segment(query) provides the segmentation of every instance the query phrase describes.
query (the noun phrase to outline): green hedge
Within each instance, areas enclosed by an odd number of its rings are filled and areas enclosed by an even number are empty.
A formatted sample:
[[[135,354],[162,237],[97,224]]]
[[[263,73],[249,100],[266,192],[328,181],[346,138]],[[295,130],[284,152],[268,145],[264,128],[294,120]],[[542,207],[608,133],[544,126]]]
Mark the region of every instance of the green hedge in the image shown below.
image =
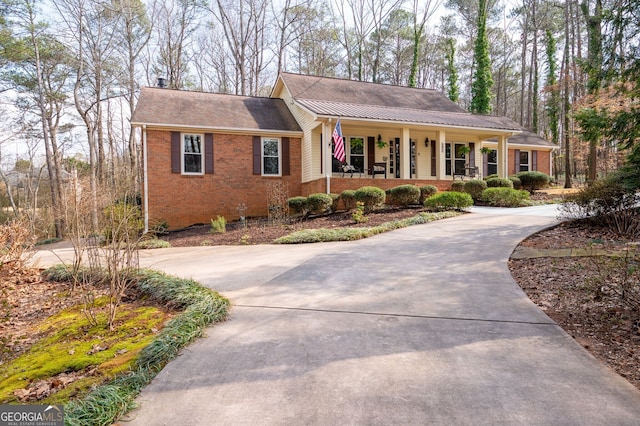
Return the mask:
[[[364,205],[365,211],[370,211],[384,204],[386,197],[385,191],[380,188],[371,186],[362,187],[355,191],[355,202],[361,201]]]
[[[521,172],[514,175],[521,180],[522,188],[532,193],[536,190],[542,189],[547,186],[551,180],[550,176],[547,175],[541,172],[534,171],[530,171],[526,172]]]
[[[389,189],[386,193],[387,197],[385,202],[390,205],[406,206],[411,205],[415,205],[419,204],[420,197],[421,193],[420,189],[415,185],[409,184],[405,184]]]
[[[479,200],[483,191],[487,188],[487,183],[483,180],[476,179],[472,180],[464,182],[464,192],[468,193],[472,198],[475,201]]]
[[[333,203],[333,198],[329,194],[323,193],[316,193],[310,194],[307,198],[307,203],[308,209],[311,214],[320,215],[326,214],[331,211],[331,207]]]
[[[445,192],[439,193],[431,197],[424,202],[425,207],[435,210],[462,210],[472,206],[473,204],[473,198],[467,193],[452,191]]]
[[[512,188],[514,187],[513,183],[510,179],[506,178],[493,177],[486,180],[487,187],[490,188]]]
[[[340,199],[343,205],[345,210],[348,211],[355,209],[356,205],[355,190],[344,190],[340,195]]]
[[[454,180],[451,185],[450,191],[457,192],[465,192],[464,189],[464,182],[462,181],[456,181]]]
[[[488,188],[481,193],[481,200],[491,206],[502,207],[518,207],[527,205],[530,198],[529,192],[522,190],[516,190],[512,188],[502,187],[491,187],[493,188]]]
[[[425,200],[439,192],[438,191],[438,188],[434,185],[427,185],[420,187],[420,197],[419,204],[423,205]]]
[[[288,205],[291,212],[296,215],[300,215],[305,216],[308,212],[307,198],[302,196],[293,197],[288,200]]]

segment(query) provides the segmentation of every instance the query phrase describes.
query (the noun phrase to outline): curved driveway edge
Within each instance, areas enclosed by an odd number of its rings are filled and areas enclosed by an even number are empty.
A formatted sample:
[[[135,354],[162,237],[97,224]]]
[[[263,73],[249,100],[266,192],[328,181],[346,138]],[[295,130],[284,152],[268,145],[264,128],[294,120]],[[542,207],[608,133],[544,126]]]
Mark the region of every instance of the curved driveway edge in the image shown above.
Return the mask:
[[[637,425],[640,418],[640,391],[593,358],[529,300],[512,279],[506,262],[518,242],[532,233],[557,223],[553,206],[515,210],[474,209],[472,214],[402,229],[356,242],[287,246],[210,247],[145,251],[142,261],[147,266],[194,279],[221,292],[235,303],[229,321],[208,329],[208,336],[192,345],[162,371],[138,398],[140,408],[130,413],[122,422],[135,425],[264,425],[337,424],[514,425]]]

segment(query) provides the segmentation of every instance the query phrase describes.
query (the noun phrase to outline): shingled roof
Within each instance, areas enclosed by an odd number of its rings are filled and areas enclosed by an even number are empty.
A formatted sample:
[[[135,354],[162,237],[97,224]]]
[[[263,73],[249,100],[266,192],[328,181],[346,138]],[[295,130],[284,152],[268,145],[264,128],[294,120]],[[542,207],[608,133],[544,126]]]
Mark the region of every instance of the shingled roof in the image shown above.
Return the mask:
[[[285,104],[283,100],[274,98],[252,97],[200,92],[174,90],[161,88],[145,87],[141,91],[137,107],[131,119],[132,125],[137,126],[145,125],[150,126],[196,128],[216,130],[257,131],[264,132],[301,132],[300,127]]]
[[[281,73],[280,77],[296,102],[311,112],[320,116],[334,116],[346,118],[445,126],[520,132],[521,128],[518,124],[504,117],[489,116],[469,113],[450,100],[442,93],[436,90],[398,86],[383,84],[287,73]]]

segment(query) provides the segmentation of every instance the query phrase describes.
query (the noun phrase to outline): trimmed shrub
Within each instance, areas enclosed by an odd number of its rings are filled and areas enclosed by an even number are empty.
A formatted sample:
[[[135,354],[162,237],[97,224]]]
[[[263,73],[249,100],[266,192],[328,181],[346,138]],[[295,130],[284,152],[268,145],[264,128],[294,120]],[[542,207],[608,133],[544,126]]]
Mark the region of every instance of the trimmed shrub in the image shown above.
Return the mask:
[[[400,185],[390,189],[386,192],[387,197],[386,199],[386,203],[392,205],[406,206],[411,205],[415,205],[419,203],[421,192],[419,188],[415,185],[409,184],[404,185]]]
[[[465,192],[464,189],[464,182],[462,181],[456,181],[454,180],[451,185],[450,191],[457,192]]]
[[[294,197],[288,199],[288,205],[291,212],[296,215],[300,215],[305,216],[308,212],[307,197],[298,196]]]
[[[462,210],[473,205],[473,199],[468,193],[452,191],[439,193],[431,197],[424,202],[425,207],[435,210]]]
[[[343,205],[345,210],[348,211],[352,210],[356,207],[355,190],[344,190],[340,195],[340,199]]]
[[[426,185],[421,187],[420,188],[420,195],[419,204],[423,205],[425,200],[439,192],[436,186],[432,185]]]
[[[487,187],[490,188],[512,188],[514,187],[513,183],[510,179],[506,178],[493,177],[486,180]]]
[[[551,180],[550,176],[547,175],[541,172],[533,171],[526,172],[522,172],[515,174],[521,181],[522,188],[532,193],[536,190],[541,189],[547,186]]]
[[[328,195],[330,195],[332,199],[331,210],[333,212],[335,212],[339,210],[340,199],[340,195],[338,194],[332,193]]]
[[[316,193],[310,194],[307,198],[307,204],[309,212],[312,214],[320,215],[325,214],[330,211],[333,201],[332,197],[328,194],[322,193]]]
[[[495,178],[498,178],[499,177],[498,174],[491,174],[487,176],[483,179],[487,180]]]
[[[492,187],[484,190],[481,195],[481,200],[491,206],[502,207],[518,207],[527,205],[531,195],[527,191],[521,190],[517,190],[507,187]]]
[[[468,193],[472,198],[475,201],[479,200],[484,190],[487,189],[487,183],[483,180],[476,179],[472,180],[464,182],[464,192]]]
[[[370,211],[384,204],[386,196],[385,191],[380,188],[371,186],[362,187],[355,191],[355,201],[359,201],[364,203],[365,211]]]
[[[514,189],[520,189],[522,188],[522,184],[521,180],[517,177],[515,176],[510,176],[508,179],[511,181]]]

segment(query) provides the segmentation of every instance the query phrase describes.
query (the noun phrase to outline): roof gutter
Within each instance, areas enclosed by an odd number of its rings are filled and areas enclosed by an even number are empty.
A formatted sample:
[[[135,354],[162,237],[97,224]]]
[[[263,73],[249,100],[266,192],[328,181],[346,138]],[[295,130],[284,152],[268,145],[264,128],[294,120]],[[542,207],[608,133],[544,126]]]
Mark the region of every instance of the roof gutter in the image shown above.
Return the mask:
[[[257,129],[241,128],[219,127],[206,127],[193,125],[157,123],[135,122],[131,122],[131,126],[134,127],[151,128],[161,130],[174,130],[179,129],[205,131],[210,131],[218,133],[233,134],[248,134],[246,133],[264,135],[286,135],[296,137],[303,137],[303,131],[280,130],[274,129]]]

